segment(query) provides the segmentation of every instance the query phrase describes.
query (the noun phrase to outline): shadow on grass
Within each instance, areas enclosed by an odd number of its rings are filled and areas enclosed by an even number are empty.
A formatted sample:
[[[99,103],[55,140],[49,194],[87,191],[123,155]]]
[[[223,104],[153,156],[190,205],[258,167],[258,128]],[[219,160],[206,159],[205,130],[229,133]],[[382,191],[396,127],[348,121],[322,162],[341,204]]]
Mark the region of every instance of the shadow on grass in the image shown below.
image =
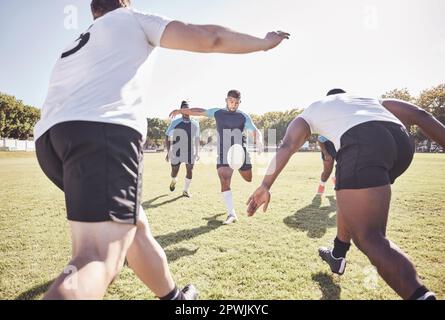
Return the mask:
[[[178,196],[172,199],[166,200],[162,202],[154,204],[156,201],[162,198],[164,198],[168,196],[168,194],[164,194],[156,197],[143,203],[142,206],[145,210],[153,208],[157,208],[162,206],[168,204],[172,203],[182,198],[184,197],[182,196]]]
[[[316,195],[313,199],[311,204],[298,210],[293,215],[286,217],[283,221],[288,227],[307,232],[308,237],[313,238],[320,238],[324,236],[328,228],[336,226],[336,216],[330,214],[336,211],[336,201],[334,196],[328,196],[329,206],[321,206],[322,199],[320,195]]]
[[[322,293],[322,296],[320,300],[339,300],[340,298],[341,289],[339,285],[335,284],[333,280],[332,275],[327,275],[329,274],[322,272],[318,272],[320,273],[314,274],[312,276],[312,280],[318,283],[319,286]]]
[[[55,279],[52,280],[47,282],[36,286],[22,293],[14,299],[17,300],[33,300],[38,296],[46,292],[54,281]]]
[[[165,252],[167,256],[168,262],[171,263],[182,258],[186,256],[190,256],[196,254],[199,248],[197,248],[194,250],[190,250],[186,248],[180,248],[176,249],[170,250],[165,250]]]
[[[218,217],[225,215],[223,212],[223,214],[219,214],[208,218],[204,218],[207,222],[207,225],[191,229],[182,230],[177,232],[171,233],[164,235],[157,236],[156,239],[163,248],[179,243],[183,241],[188,240],[209,232],[215,230],[223,225],[222,222],[217,220]]]

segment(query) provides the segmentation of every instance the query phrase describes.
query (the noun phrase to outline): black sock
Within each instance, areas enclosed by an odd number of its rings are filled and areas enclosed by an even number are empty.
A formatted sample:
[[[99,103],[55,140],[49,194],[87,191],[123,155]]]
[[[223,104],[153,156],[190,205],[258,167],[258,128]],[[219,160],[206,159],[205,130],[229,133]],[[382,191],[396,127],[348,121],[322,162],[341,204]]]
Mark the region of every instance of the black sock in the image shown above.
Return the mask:
[[[343,242],[336,237],[334,241],[334,247],[332,253],[333,257],[338,258],[345,258],[346,256],[346,254],[349,249],[351,244]]]
[[[185,300],[185,298],[183,292],[181,291],[175,286],[175,287],[170,293],[163,297],[159,298],[161,300]]]
[[[424,286],[418,288],[409,299],[410,300],[417,300],[426,294],[426,293],[430,291]],[[437,299],[433,296],[427,299],[431,300],[435,300]]]

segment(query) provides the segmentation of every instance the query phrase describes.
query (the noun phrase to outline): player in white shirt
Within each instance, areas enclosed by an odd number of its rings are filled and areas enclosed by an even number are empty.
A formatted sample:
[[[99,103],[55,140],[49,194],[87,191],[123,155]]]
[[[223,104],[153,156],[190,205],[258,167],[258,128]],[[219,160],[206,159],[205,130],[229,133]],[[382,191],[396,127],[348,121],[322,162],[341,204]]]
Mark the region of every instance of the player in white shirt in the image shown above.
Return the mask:
[[[248,215],[253,215],[261,205],[266,212],[270,199],[270,188],[293,154],[298,151],[311,134],[317,133],[334,142],[337,150],[336,190],[337,204],[337,236],[334,242],[334,249],[320,248],[319,253],[323,260],[328,263],[334,273],[343,274],[346,262],[346,255],[352,238],[353,242],[369,259],[389,286],[393,289],[404,299],[435,299],[434,295],[421,282],[413,265],[405,254],[385,236],[391,195],[391,185],[410,165],[415,150],[405,126],[418,125],[426,135],[445,147],[445,126],[427,112],[411,104],[396,100],[380,100],[346,94],[342,89],[336,89],[329,92],[328,97],[314,103],[289,125],[284,141],[271,164],[261,185],[248,200]]]
[[[125,258],[138,277],[161,299],[195,299],[197,294],[194,286],[187,286],[181,291],[177,289],[169,270],[165,253],[151,234],[146,216],[140,204],[142,188],[143,158],[142,146],[147,132],[143,101],[145,68],[151,53],[156,47],[206,53],[247,53],[272,49],[290,36],[286,32],[269,32],[265,38],[258,38],[213,25],[193,25],[149,14],[140,13],[130,8],[130,0],[92,0],[91,5],[94,22],[79,38],[62,53],[53,70],[46,99],[42,109],[41,119],[35,127],[36,151],[40,166],[49,179],[64,191],[73,247],[70,271],[74,268],[77,282],[75,287],[63,285],[72,275],[63,273],[56,279],[46,294],[45,299],[98,299],[103,297],[109,285],[122,268]]]

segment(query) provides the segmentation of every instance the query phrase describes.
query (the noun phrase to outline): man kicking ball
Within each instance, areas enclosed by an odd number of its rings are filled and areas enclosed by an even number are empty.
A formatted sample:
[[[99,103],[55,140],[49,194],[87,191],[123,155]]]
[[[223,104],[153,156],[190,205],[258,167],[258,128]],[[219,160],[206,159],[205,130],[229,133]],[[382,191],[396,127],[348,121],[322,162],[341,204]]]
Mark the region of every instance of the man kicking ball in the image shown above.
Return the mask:
[[[175,110],[169,115],[174,117],[179,114],[195,116],[205,116],[211,118],[215,118],[218,136],[217,143],[218,147],[217,170],[221,185],[221,191],[224,202],[226,206],[228,216],[224,224],[231,224],[237,221],[237,217],[233,202],[233,197],[231,189],[231,180],[234,169],[238,170],[244,180],[248,182],[252,182],[252,166],[249,154],[247,150],[246,141],[245,130],[253,132],[254,144],[261,150],[263,145],[261,133],[253,123],[251,117],[238,109],[241,102],[241,93],[237,90],[232,90],[228,92],[226,99],[226,108],[203,109],[197,108]],[[235,165],[231,164],[234,158],[241,158],[243,161],[233,161],[239,165]]]
[[[318,143],[320,147],[321,151],[321,156],[323,163],[323,171],[321,175],[321,178],[317,193],[319,195],[323,195],[325,191],[326,184],[333,171],[334,163],[336,155],[336,150],[334,144],[325,137],[320,135],[318,138]],[[335,185],[335,178],[333,178],[334,183]]]
[[[170,126],[167,128],[165,141],[167,150],[166,161],[171,161],[171,176],[172,180],[170,184],[170,191],[174,191],[176,187],[177,178],[181,163],[185,163],[187,172],[184,183],[183,196],[189,198],[191,197],[189,190],[192,180],[195,161],[199,160],[200,131],[199,122],[195,120],[191,119],[189,115],[182,115],[182,118],[179,118],[171,122]],[[187,101],[183,101],[181,104],[181,109],[188,109],[189,105]]]
[[[270,188],[293,154],[299,149],[312,133],[318,133],[333,141],[338,151],[336,177],[337,217],[337,235],[333,250],[323,247],[318,251],[322,259],[328,263],[332,271],[338,274],[343,274],[346,262],[345,257],[352,239],[357,247],[366,255],[389,286],[404,299],[429,300],[435,299],[435,295],[422,284],[413,265],[405,254],[385,236],[391,197],[391,185],[409,166],[413,158],[414,146],[404,126],[417,125],[431,139],[445,147],[445,127],[429,113],[411,104],[396,100],[386,100],[382,101],[346,94],[342,89],[335,89],[328,92],[328,97],[314,103],[289,125],[283,144],[275,156],[261,185],[248,200],[248,215],[253,215],[261,205],[265,212],[270,201]]]

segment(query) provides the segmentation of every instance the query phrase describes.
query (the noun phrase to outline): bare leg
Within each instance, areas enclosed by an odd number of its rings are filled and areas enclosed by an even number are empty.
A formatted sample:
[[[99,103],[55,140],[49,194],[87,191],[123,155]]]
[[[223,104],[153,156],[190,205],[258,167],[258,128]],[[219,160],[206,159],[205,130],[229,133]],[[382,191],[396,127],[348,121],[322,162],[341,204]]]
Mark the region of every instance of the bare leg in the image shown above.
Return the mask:
[[[120,224],[113,222],[87,223],[70,221],[69,223],[71,228],[73,256],[65,271],[59,275],[45,295],[44,299],[52,300],[59,299],[100,299],[104,296],[109,285],[122,268],[127,251],[134,238],[137,228],[133,225]]]
[[[148,220],[142,207],[141,208],[135,237],[133,242],[127,252],[127,260],[129,265],[141,281],[158,297],[164,297],[175,288],[175,284],[169,270],[167,259],[164,251],[152,235],[149,227]]]
[[[389,185],[381,187],[355,190],[343,190],[337,191],[337,202],[340,212],[356,246],[366,255],[382,277],[391,288],[399,294],[402,298],[407,299],[422,285],[417,275],[415,268],[406,255],[394,244],[385,237],[391,194],[391,190]]]
[[[245,181],[250,182],[252,181],[252,169],[248,170],[243,170],[245,171],[239,170],[239,172],[240,174]]]

